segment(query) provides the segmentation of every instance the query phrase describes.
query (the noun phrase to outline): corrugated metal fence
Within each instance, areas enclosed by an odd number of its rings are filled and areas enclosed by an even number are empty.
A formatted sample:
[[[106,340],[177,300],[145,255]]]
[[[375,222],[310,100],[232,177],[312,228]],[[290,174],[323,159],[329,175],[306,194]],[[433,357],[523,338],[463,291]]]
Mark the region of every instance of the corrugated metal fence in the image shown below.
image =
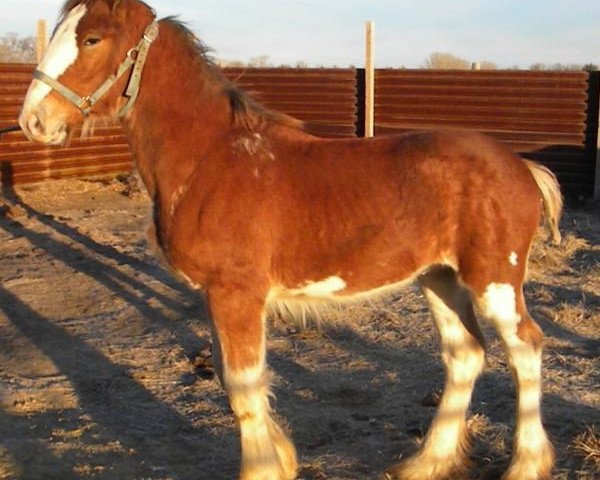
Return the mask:
[[[503,141],[517,152],[545,163],[557,173],[564,188],[572,193],[590,196],[593,191],[598,137],[598,74],[579,72],[476,71],[376,70],[376,112],[375,123],[377,135],[440,127],[469,128],[485,132]],[[328,137],[347,137],[361,134],[364,117],[364,71],[352,69],[253,69],[224,69],[225,75],[236,82],[269,108],[280,110],[305,121],[311,133]],[[44,147],[28,142],[21,133],[11,133],[0,138],[0,163],[3,182],[22,183],[67,176],[126,171],[130,168],[129,149],[120,127],[100,127],[89,140],[74,140],[68,148]],[[0,128],[14,124],[31,78],[33,65],[0,64]]]
[[[28,141],[21,132],[5,134],[0,139],[0,177],[3,183],[27,183],[52,178],[121,172],[130,169],[131,158],[127,142],[119,125],[110,127],[98,127],[92,137],[82,141],[77,133],[68,148],[48,147]],[[0,128],[15,124],[29,84],[34,66],[29,65],[9,64],[0,64]]]
[[[355,69],[298,69],[268,68],[238,69],[228,68],[223,70],[227,77],[248,92],[257,100],[269,108],[284,112],[305,122],[307,130],[313,134],[325,137],[355,137],[358,111],[357,106],[358,91],[357,86],[357,74]]]
[[[597,77],[586,72],[484,71],[379,70],[376,76],[375,126],[377,134],[399,133],[417,129],[446,128],[467,128],[483,132],[502,141],[516,152],[545,164],[557,173],[564,189],[590,195],[593,189],[598,130]]]
[[[224,69],[225,75],[247,90],[267,107],[283,111],[306,122],[307,130],[317,135],[332,137],[354,136],[357,122],[357,75],[355,69]],[[2,182],[15,184],[39,181],[48,178],[55,178],[127,171],[131,168],[131,159],[127,142],[119,126],[96,127],[93,137],[85,140],[79,139],[77,133],[68,148],[46,147],[28,141],[21,132],[5,134],[0,139],[0,174]],[[15,124],[30,81],[34,65],[0,64],[0,128]]]

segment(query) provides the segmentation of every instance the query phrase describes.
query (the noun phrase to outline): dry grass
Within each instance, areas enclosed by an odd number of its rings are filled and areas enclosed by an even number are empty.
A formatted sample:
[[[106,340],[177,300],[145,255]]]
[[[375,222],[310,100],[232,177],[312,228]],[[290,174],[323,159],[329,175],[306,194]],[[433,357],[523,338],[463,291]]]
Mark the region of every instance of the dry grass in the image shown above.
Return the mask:
[[[600,476],[600,427],[596,425],[592,425],[585,430],[574,437],[571,448],[577,455],[583,458],[585,462],[595,469]]]
[[[583,249],[590,248],[588,241],[572,234],[565,235],[560,245],[556,245],[548,243],[547,236],[540,231],[536,239],[535,245],[530,260],[530,268],[534,271],[542,271],[547,273],[550,270],[557,272],[564,271],[574,272],[569,263],[569,261],[575,253]]]

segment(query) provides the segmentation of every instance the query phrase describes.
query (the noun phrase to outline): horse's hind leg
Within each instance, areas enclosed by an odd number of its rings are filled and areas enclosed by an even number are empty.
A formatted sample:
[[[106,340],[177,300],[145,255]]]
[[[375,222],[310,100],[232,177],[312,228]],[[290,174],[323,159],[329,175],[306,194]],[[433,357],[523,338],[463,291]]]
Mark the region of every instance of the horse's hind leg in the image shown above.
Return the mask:
[[[240,426],[242,455],[240,480],[290,480],[296,478],[297,463],[294,446],[281,429],[271,418],[269,400],[269,375],[266,367],[264,311],[264,299],[259,295],[252,296],[251,289],[243,290],[222,288],[209,290],[208,297],[217,347],[217,368],[221,382],[227,392],[232,409]]]
[[[513,457],[511,465],[503,478],[507,480],[538,480],[550,478],[554,455],[552,446],[547,437],[542,424],[540,410],[541,384],[541,348],[542,334],[540,329],[527,312],[521,285],[516,286],[508,283],[491,283],[479,297],[478,303],[483,314],[493,322],[503,342],[518,390],[517,424],[513,449]]]
[[[465,419],[475,381],[485,364],[485,355],[483,339],[475,317],[470,292],[459,283],[453,269],[440,268],[431,271],[421,277],[420,283],[427,299],[441,340],[442,356],[446,371],[446,381],[440,404],[436,415],[420,450],[415,456],[400,464],[389,473],[402,480],[439,480],[451,478],[466,468],[468,440]]]

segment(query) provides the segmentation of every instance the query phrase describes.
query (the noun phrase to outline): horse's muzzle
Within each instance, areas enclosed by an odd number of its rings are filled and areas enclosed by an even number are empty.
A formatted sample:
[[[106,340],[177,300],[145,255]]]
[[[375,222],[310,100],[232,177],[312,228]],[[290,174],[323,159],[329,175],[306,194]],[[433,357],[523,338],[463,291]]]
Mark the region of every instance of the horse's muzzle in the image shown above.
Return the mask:
[[[19,124],[22,130],[29,139],[33,141],[49,145],[64,145],[68,138],[68,127],[66,123],[62,121],[56,121],[48,122],[43,112],[31,111],[23,111],[19,118]]]

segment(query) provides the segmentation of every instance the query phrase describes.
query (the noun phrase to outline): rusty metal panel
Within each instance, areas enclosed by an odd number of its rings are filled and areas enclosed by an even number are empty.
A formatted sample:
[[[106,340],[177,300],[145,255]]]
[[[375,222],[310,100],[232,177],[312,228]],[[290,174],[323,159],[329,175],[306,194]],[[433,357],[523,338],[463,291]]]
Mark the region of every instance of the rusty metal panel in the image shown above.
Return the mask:
[[[441,128],[477,130],[499,139],[519,154],[540,161],[553,169],[558,176],[564,190],[588,195],[592,192],[594,165],[590,136],[594,128],[589,114],[590,74],[586,72],[512,71],[386,70],[376,71],[376,135],[410,132],[409,131]]]
[[[234,68],[227,68],[223,70],[226,77],[245,90],[259,102],[268,108],[286,113],[305,122],[307,131],[316,135],[328,137],[356,137],[357,109],[357,82],[355,69],[336,69],[314,68],[301,69],[283,68],[254,68],[250,69]]]
[[[466,128],[482,131],[499,139],[521,154],[541,161],[556,171],[565,189],[588,195],[593,187],[598,125],[598,76],[580,72],[378,70],[376,77],[376,134],[400,133],[431,128]],[[246,90],[267,107],[285,112],[306,122],[308,132],[327,137],[353,137],[360,128],[358,100],[361,96],[360,76],[355,69],[224,69],[224,75]],[[21,133],[4,134],[0,140],[0,163],[3,181],[17,183],[69,176],[127,171],[131,165],[129,149],[120,126],[115,125],[96,129],[94,136],[86,140],[74,139],[68,148],[46,147],[28,142]],[[0,128],[14,124],[31,79],[32,65],[0,64]]]
[[[106,127],[97,128],[93,136],[86,140],[81,140],[79,132],[75,132],[74,137],[68,147],[48,147],[31,142],[20,132],[12,132],[0,136],[0,179],[3,184],[29,183],[47,179],[110,173],[129,170],[131,166],[131,157],[126,139],[120,126],[114,125]],[[15,64],[0,64],[0,129],[16,124],[20,109],[32,77],[33,65]]]
[[[357,88],[355,69],[225,69],[223,73],[269,108],[279,110],[305,121],[308,131],[317,135],[329,137],[355,137],[357,108],[356,103]],[[89,139],[81,140],[77,131],[68,147],[47,147],[29,142],[20,131],[0,136],[0,175],[2,183],[25,183],[39,181],[50,178],[59,178],[128,171],[131,167],[131,158],[127,141],[120,126],[114,125],[98,128]],[[15,124],[30,81],[34,65],[0,64],[0,129]]]

